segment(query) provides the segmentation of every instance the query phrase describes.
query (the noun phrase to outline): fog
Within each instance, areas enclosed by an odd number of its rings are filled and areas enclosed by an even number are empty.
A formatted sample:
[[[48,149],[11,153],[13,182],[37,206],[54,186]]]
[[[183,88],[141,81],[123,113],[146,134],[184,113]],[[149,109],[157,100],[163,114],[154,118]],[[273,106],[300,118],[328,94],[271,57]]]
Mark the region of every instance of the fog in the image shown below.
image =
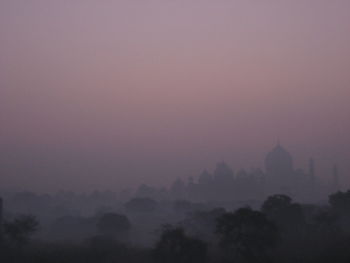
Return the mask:
[[[152,263],[230,263],[349,262],[350,216],[350,117],[350,34],[350,2],[345,0],[273,1],[149,0],[145,1],[45,0],[0,0],[0,262],[97,263],[123,262]]]
[[[350,130],[348,97],[349,93],[350,38],[348,32],[348,1],[320,1],[268,3],[256,3],[245,1],[200,1],[149,1],[145,2],[115,1],[100,3],[93,1],[18,1],[2,0],[0,31],[1,38],[0,61],[1,187],[9,189],[28,189],[43,192],[67,189],[78,191],[90,191],[94,189],[119,189],[145,183],[166,186],[177,177],[197,176],[203,169],[213,169],[218,161],[227,161],[235,170],[263,166],[264,155],[280,140],[294,156],[297,167],[305,168],[310,157],[314,158],[317,164],[317,174],[325,178],[334,163],[338,164],[344,186],[348,184],[349,160],[350,152],[348,135]]]

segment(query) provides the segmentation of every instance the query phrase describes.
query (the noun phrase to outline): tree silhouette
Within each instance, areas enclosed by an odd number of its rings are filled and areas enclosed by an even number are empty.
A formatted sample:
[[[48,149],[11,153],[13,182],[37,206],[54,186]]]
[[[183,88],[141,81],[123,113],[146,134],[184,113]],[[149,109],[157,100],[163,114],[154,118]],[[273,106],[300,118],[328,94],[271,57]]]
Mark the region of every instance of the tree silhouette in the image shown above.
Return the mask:
[[[148,198],[133,198],[125,204],[125,207],[128,212],[154,212],[157,206],[157,202],[152,199]]]
[[[157,243],[154,252],[154,257],[156,262],[167,263],[202,263],[206,261],[207,245],[203,241],[193,238],[186,236],[184,230],[179,227],[164,226],[160,239]]]
[[[350,222],[349,224],[350,216],[350,190],[349,190],[345,192],[340,191],[336,193],[329,196],[329,202],[331,206],[332,211],[337,217],[337,222],[341,228],[347,232],[350,232]]]
[[[267,199],[263,204],[261,210],[270,220],[277,224],[277,226],[283,230],[288,231],[297,231],[305,222],[303,213],[302,209],[300,205],[296,203],[292,203],[292,199],[286,195],[271,195]]]
[[[187,214],[186,218],[180,224],[190,233],[198,237],[202,240],[209,242],[213,242],[216,238],[215,231],[217,219],[222,215],[226,213],[226,210],[223,208],[218,208],[208,211],[196,211],[192,213]]]
[[[119,239],[123,239],[127,238],[128,233],[131,227],[131,225],[127,217],[124,215],[113,213],[106,213],[99,219],[97,223],[97,227],[100,233],[105,236]]]
[[[329,202],[333,210],[340,214],[346,215],[350,214],[350,190],[343,192],[340,191],[336,193],[329,196]]]
[[[224,250],[226,259],[230,261],[234,261],[238,260],[248,262],[268,262],[267,249],[271,248],[276,242],[279,235],[275,224],[268,220],[264,214],[258,211],[254,211],[249,208],[242,208],[233,213],[227,213],[218,218],[216,231],[219,236],[219,245]]]
[[[27,243],[30,239],[31,235],[37,231],[39,223],[38,222],[34,216],[28,215],[23,215],[16,218],[12,221],[4,222],[4,232],[5,236],[10,243],[18,247],[20,247]]]

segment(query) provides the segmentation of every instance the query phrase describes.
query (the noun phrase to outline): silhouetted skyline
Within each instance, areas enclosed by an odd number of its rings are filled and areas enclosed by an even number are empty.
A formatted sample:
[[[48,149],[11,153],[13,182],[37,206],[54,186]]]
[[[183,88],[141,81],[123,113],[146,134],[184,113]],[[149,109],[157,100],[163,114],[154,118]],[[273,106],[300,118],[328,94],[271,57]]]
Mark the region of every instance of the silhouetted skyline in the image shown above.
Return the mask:
[[[350,64],[349,1],[337,0],[285,1],[281,2],[192,0],[186,1],[92,1],[2,0],[0,4],[0,188],[25,189],[46,192],[62,189],[85,191],[133,187],[144,182],[158,186],[167,186],[178,177],[196,176],[205,168],[213,170],[217,162],[224,161],[235,170],[263,167],[263,156],[279,139],[294,157],[295,166],[307,170],[309,157],[313,157],[317,165],[315,173],[326,180],[332,180],[329,176],[334,164],[338,165],[341,188],[349,187],[350,159],[350,85],[349,70]]]

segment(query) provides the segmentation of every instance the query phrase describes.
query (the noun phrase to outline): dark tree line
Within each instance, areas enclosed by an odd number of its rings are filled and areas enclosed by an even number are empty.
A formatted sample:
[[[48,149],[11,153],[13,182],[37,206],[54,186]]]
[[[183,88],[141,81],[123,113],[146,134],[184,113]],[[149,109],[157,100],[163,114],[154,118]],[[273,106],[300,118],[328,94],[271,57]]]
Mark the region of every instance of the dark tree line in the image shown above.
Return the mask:
[[[97,232],[80,242],[51,242],[35,238],[36,231],[40,229],[38,221],[33,216],[19,216],[3,222],[1,226],[0,253],[0,262],[75,262],[99,263],[122,262],[159,262],[163,263],[236,262],[240,263],[305,262],[336,262],[343,263],[350,261],[350,191],[336,193],[329,196],[329,206],[298,204],[287,195],[274,195],[267,198],[258,211],[247,207],[240,208],[234,211],[228,211],[222,208],[205,211],[191,210],[186,202],[176,203],[177,209],[185,210],[186,217],[176,224],[159,226],[160,230],[157,240],[147,247],[137,246],[128,240],[128,236],[135,226],[125,214],[109,212],[100,215],[89,222],[95,225]],[[127,209],[137,214],[146,213],[149,217],[155,210],[155,204],[152,200],[144,199],[137,199],[127,203]]]

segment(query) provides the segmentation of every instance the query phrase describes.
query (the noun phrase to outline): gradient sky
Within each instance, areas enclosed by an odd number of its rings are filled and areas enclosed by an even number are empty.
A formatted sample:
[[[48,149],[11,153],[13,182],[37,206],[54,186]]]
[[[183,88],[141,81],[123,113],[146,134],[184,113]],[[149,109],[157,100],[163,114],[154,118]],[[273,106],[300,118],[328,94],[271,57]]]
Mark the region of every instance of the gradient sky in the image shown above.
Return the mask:
[[[146,182],[153,185],[166,185],[178,176],[185,177],[196,175],[204,168],[213,169],[216,162],[224,160],[237,169],[263,166],[263,157],[279,140],[295,157],[296,167],[305,168],[309,157],[313,156],[317,164],[316,172],[326,180],[333,163],[338,163],[343,188],[348,187],[350,178],[350,0],[264,1],[242,0],[117,0],[113,1],[79,0],[0,0],[0,188],[16,188],[43,191],[66,189],[83,191],[94,189],[117,189]]]

